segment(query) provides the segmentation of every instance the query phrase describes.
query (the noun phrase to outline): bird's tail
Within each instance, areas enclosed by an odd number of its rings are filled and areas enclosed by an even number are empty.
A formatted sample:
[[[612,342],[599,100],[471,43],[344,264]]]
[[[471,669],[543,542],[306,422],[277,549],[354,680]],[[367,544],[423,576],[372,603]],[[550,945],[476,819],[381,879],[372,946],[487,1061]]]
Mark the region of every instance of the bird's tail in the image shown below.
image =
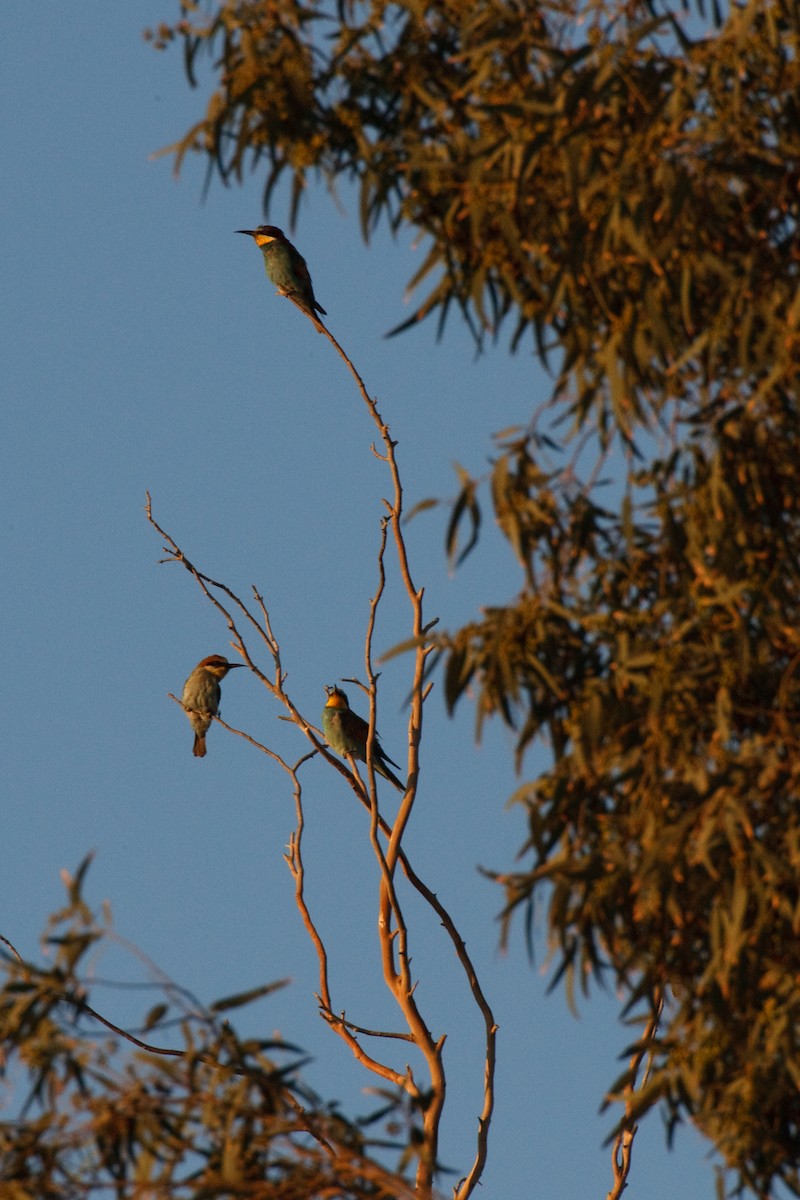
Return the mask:
[[[194,757],[204,757],[206,754],[206,746],[205,733],[196,733],[194,738],[193,753]]]
[[[405,792],[405,786],[401,781],[390,769],[384,762],[374,757],[373,762],[374,769],[387,780],[395,786],[400,792]]]

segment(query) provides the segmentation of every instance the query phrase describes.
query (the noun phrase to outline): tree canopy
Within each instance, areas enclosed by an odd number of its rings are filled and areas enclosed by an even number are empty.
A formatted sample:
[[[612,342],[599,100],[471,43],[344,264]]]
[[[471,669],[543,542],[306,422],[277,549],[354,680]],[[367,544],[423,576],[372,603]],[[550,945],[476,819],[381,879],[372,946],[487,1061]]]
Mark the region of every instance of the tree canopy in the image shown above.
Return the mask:
[[[216,2],[206,13],[184,0],[181,20],[154,33],[156,45],[182,42],[188,76],[196,84],[206,55],[215,77],[205,114],[175,147],[177,165],[189,151],[207,156],[209,175],[231,184],[253,167],[263,172],[266,208],[280,179],[290,178],[296,210],[310,178],[357,183],[365,238],[382,223],[426,234],[428,253],[411,284],[425,290],[408,325],[459,311],[481,344],[508,329],[512,348],[532,350],[551,371],[552,392],[528,426],[497,444],[487,501],[478,479],[463,479],[448,537],[454,557],[475,547],[482,507],[489,503],[520,568],[520,594],[439,641],[449,705],[472,695],[479,723],[495,713],[516,729],[519,769],[534,738],[545,740],[552,766],[516,793],[530,820],[522,865],[497,875],[506,892],[506,919],[543,896],[561,976],[583,988],[608,972],[625,991],[628,1014],[644,1023],[660,1012],[655,1066],[636,1113],[663,1102],[672,1122],[691,1118],[715,1143],[733,1172],[734,1188],[769,1196],[777,1178],[800,1195],[800,982],[800,835],[798,760],[800,633],[798,472],[800,109],[800,12],[790,0],[753,0],[706,13],[657,3],[422,0]]]

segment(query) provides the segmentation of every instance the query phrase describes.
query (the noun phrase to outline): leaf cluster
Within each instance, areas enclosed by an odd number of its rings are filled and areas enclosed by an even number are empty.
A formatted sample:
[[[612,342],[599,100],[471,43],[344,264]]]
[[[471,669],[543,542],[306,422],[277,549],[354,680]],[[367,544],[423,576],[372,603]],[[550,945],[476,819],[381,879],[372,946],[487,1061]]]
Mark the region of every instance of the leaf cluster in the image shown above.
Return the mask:
[[[491,0],[469,6],[458,0],[339,0],[335,7],[315,0],[226,0],[201,19],[197,5],[183,0],[184,19],[154,35],[158,46],[182,40],[188,77],[196,83],[204,58],[213,57],[216,80],[205,115],[173,148],[178,166],[189,151],[207,156],[210,177],[239,182],[248,169],[266,169],[265,207],[282,177],[290,178],[295,210],[313,172],[333,187],[341,177],[357,182],[365,237],[384,219],[394,231],[406,224],[428,236],[428,252],[410,287],[431,276],[431,288],[405,326],[437,311],[442,323],[455,303],[479,337],[511,320],[513,345],[528,331],[580,417],[596,407],[598,423],[623,429],[690,387],[711,388],[722,370],[784,378],[790,362],[797,368],[798,248],[795,233],[800,179],[800,17],[790,0],[755,1],[732,10],[718,33],[691,41],[670,9],[647,3]]]
[[[287,1043],[239,1037],[230,1023],[217,1015],[272,989],[259,987],[250,996],[232,997],[208,1009],[175,985],[164,985],[164,1002],[154,1006],[142,1024],[144,1042],[111,1025],[91,1007],[89,987],[79,970],[97,954],[109,932],[98,923],[79,894],[83,868],[71,885],[70,903],[52,918],[46,943],[53,963],[40,967],[3,952],[4,980],[0,994],[1,1070],[13,1103],[0,1128],[0,1172],[5,1194],[17,1200],[88,1196],[104,1190],[120,1196],[138,1193],[285,1200],[316,1195],[378,1200],[407,1196],[407,1185],[371,1158],[365,1131],[322,1102],[301,1080],[302,1058]],[[166,1039],[178,1048],[152,1046],[152,1038]]]
[[[507,892],[506,924],[520,907],[531,921],[535,896],[546,896],[551,947],[571,991],[609,973],[627,995],[627,1009],[650,1014],[665,997],[656,1061],[639,1111],[664,1099],[673,1122],[688,1116],[713,1139],[743,1186],[767,1197],[776,1174],[800,1194],[800,1053],[800,805],[800,447],[795,396],[751,409],[733,408],[709,427],[707,418],[690,420],[680,447],[634,472],[620,511],[604,510],[591,490],[579,489],[571,472],[544,471],[530,438],[504,447],[493,476],[493,500],[515,553],[525,563],[527,586],[514,603],[492,609],[442,643],[448,704],[472,693],[479,723],[495,713],[516,730],[519,764],[534,739],[543,740],[553,765],[514,795],[528,814],[527,866],[497,876]]]

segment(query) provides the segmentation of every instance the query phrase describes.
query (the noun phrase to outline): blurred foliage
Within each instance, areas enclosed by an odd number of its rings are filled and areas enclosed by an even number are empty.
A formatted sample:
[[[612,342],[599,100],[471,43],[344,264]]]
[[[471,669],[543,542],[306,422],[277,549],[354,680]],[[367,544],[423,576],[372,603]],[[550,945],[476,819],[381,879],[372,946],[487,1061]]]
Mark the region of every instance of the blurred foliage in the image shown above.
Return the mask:
[[[800,717],[800,395],[800,10],[794,0],[745,0],[722,11],[669,7],[657,0],[480,0],[357,0],[216,2],[204,12],[184,1],[181,21],[152,35],[160,47],[179,40],[193,83],[206,55],[215,79],[205,116],[173,150],[207,155],[209,175],[236,182],[252,167],[265,173],[265,204],[286,175],[297,207],[310,176],[356,182],[365,238],[382,222],[426,235],[427,256],[410,284],[429,288],[407,323],[460,310],[479,342],[507,327],[512,347],[529,346],[552,373],[552,392],[525,429],[503,436],[492,464],[489,503],[520,569],[521,593],[439,643],[449,706],[470,695],[480,723],[495,713],[517,731],[517,765],[537,738],[548,749],[550,766],[514,797],[528,813],[529,835],[518,870],[497,875],[507,892],[506,920],[543,897],[558,975],[572,991],[608,974],[623,993],[628,1014],[643,1019],[664,999],[656,1062],[638,1110],[662,1103],[672,1124],[689,1117],[714,1141],[733,1172],[733,1190],[768,1197],[778,1179],[800,1196],[800,830],[798,728]],[[481,544],[483,488],[462,469],[447,538],[454,563]]]
[[[80,894],[86,863],[69,884],[69,904],[52,918],[45,942],[51,962],[46,968],[23,961],[0,945],[4,979],[0,994],[0,1067],[6,1095],[0,1125],[0,1191],[11,1200],[93,1196],[249,1197],[253,1200],[297,1200],[310,1196],[381,1200],[410,1196],[409,1186],[370,1157],[370,1144],[363,1131],[317,1097],[299,1078],[303,1063],[294,1047],[281,1041],[239,1038],[230,1024],[215,1015],[271,991],[274,984],[241,997],[231,997],[208,1009],[175,985],[159,987],[164,999],[144,1019],[137,1039],[109,1027],[91,1007],[88,979],[107,933],[90,912]],[[162,1044],[159,1054],[146,1049],[156,1040]]]

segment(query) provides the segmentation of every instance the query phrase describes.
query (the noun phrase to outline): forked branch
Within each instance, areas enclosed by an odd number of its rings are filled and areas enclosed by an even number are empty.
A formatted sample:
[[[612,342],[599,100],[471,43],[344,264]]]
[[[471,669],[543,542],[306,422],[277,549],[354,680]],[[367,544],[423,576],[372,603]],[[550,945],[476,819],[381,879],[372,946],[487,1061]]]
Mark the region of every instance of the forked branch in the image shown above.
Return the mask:
[[[401,844],[414,808],[419,780],[419,753],[425,701],[431,686],[425,682],[425,663],[431,649],[426,643],[422,591],[414,583],[402,529],[403,493],[395,441],[354,365],[328,329],[315,321],[345,362],[378,431],[382,446],[372,452],[389,467],[392,497],[386,500],[377,555],[378,583],[371,601],[365,639],[366,691],[369,701],[369,728],[366,750],[366,782],[362,781],[354,761],[348,758],[349,768],[330,752],[322,733],[300,713],[286,691],[279,642],[273,630],[265,600],[253,586],[254,609],[228,586],[207,576],[190,561],[169,534],[154,519],[149,493],[146,506],[147,518],[164,540],[166,560],[182,564],[228,625],[234,649],[309,742],[311,750],[293,765],[266,745],[217,718],[218,722],[270,757],[291,779],[297,820],[285,858],[295,884],[295,901],[319,961],[318,999],[321,1015],[365,1068],[406,1095],[420,1123],[415,1190],[417,1197],[431,1197],[436,1169],[439,1128],[447,1092],[442,1053],[445,1036],[433,1037],[418,1007],[411,970],[410,934],[397,885],[396,866],[436,916],[450,939],[485,1027],[484,1097],[477,1125],[476,1151],[470,1170],[453,1190],[454,1200],[466,1200],[479,1182],[486,1160],[494,1093],[496,1023],[458,929],[437,896],[415,873]],[[304,827],[300,766],[318,753],[347,779],[354,793],[369,815],[369,838],[379,871],[378,922],[383,977],[407,1028],[400,1031],[374,1031],[351,1022],[336,1008],[330,986],[327,948],[305,897],[302,846]],[[407,784],[396,815],[390,823],[379,810],[373,758],[378,676],[374,668],[372,647],[379,609],[386,585],[385,562],[390,527],[400,578],[410,606],[414,660],[408,733]],[[365,1037],[411,1042],[422,1057],[429,1079],[425,1086],[418,1085],[410,1065],[402,1073],[362,1045]],[[262,669],[251,654],[246,637],[256,637],[271,658],[271,670]]]

